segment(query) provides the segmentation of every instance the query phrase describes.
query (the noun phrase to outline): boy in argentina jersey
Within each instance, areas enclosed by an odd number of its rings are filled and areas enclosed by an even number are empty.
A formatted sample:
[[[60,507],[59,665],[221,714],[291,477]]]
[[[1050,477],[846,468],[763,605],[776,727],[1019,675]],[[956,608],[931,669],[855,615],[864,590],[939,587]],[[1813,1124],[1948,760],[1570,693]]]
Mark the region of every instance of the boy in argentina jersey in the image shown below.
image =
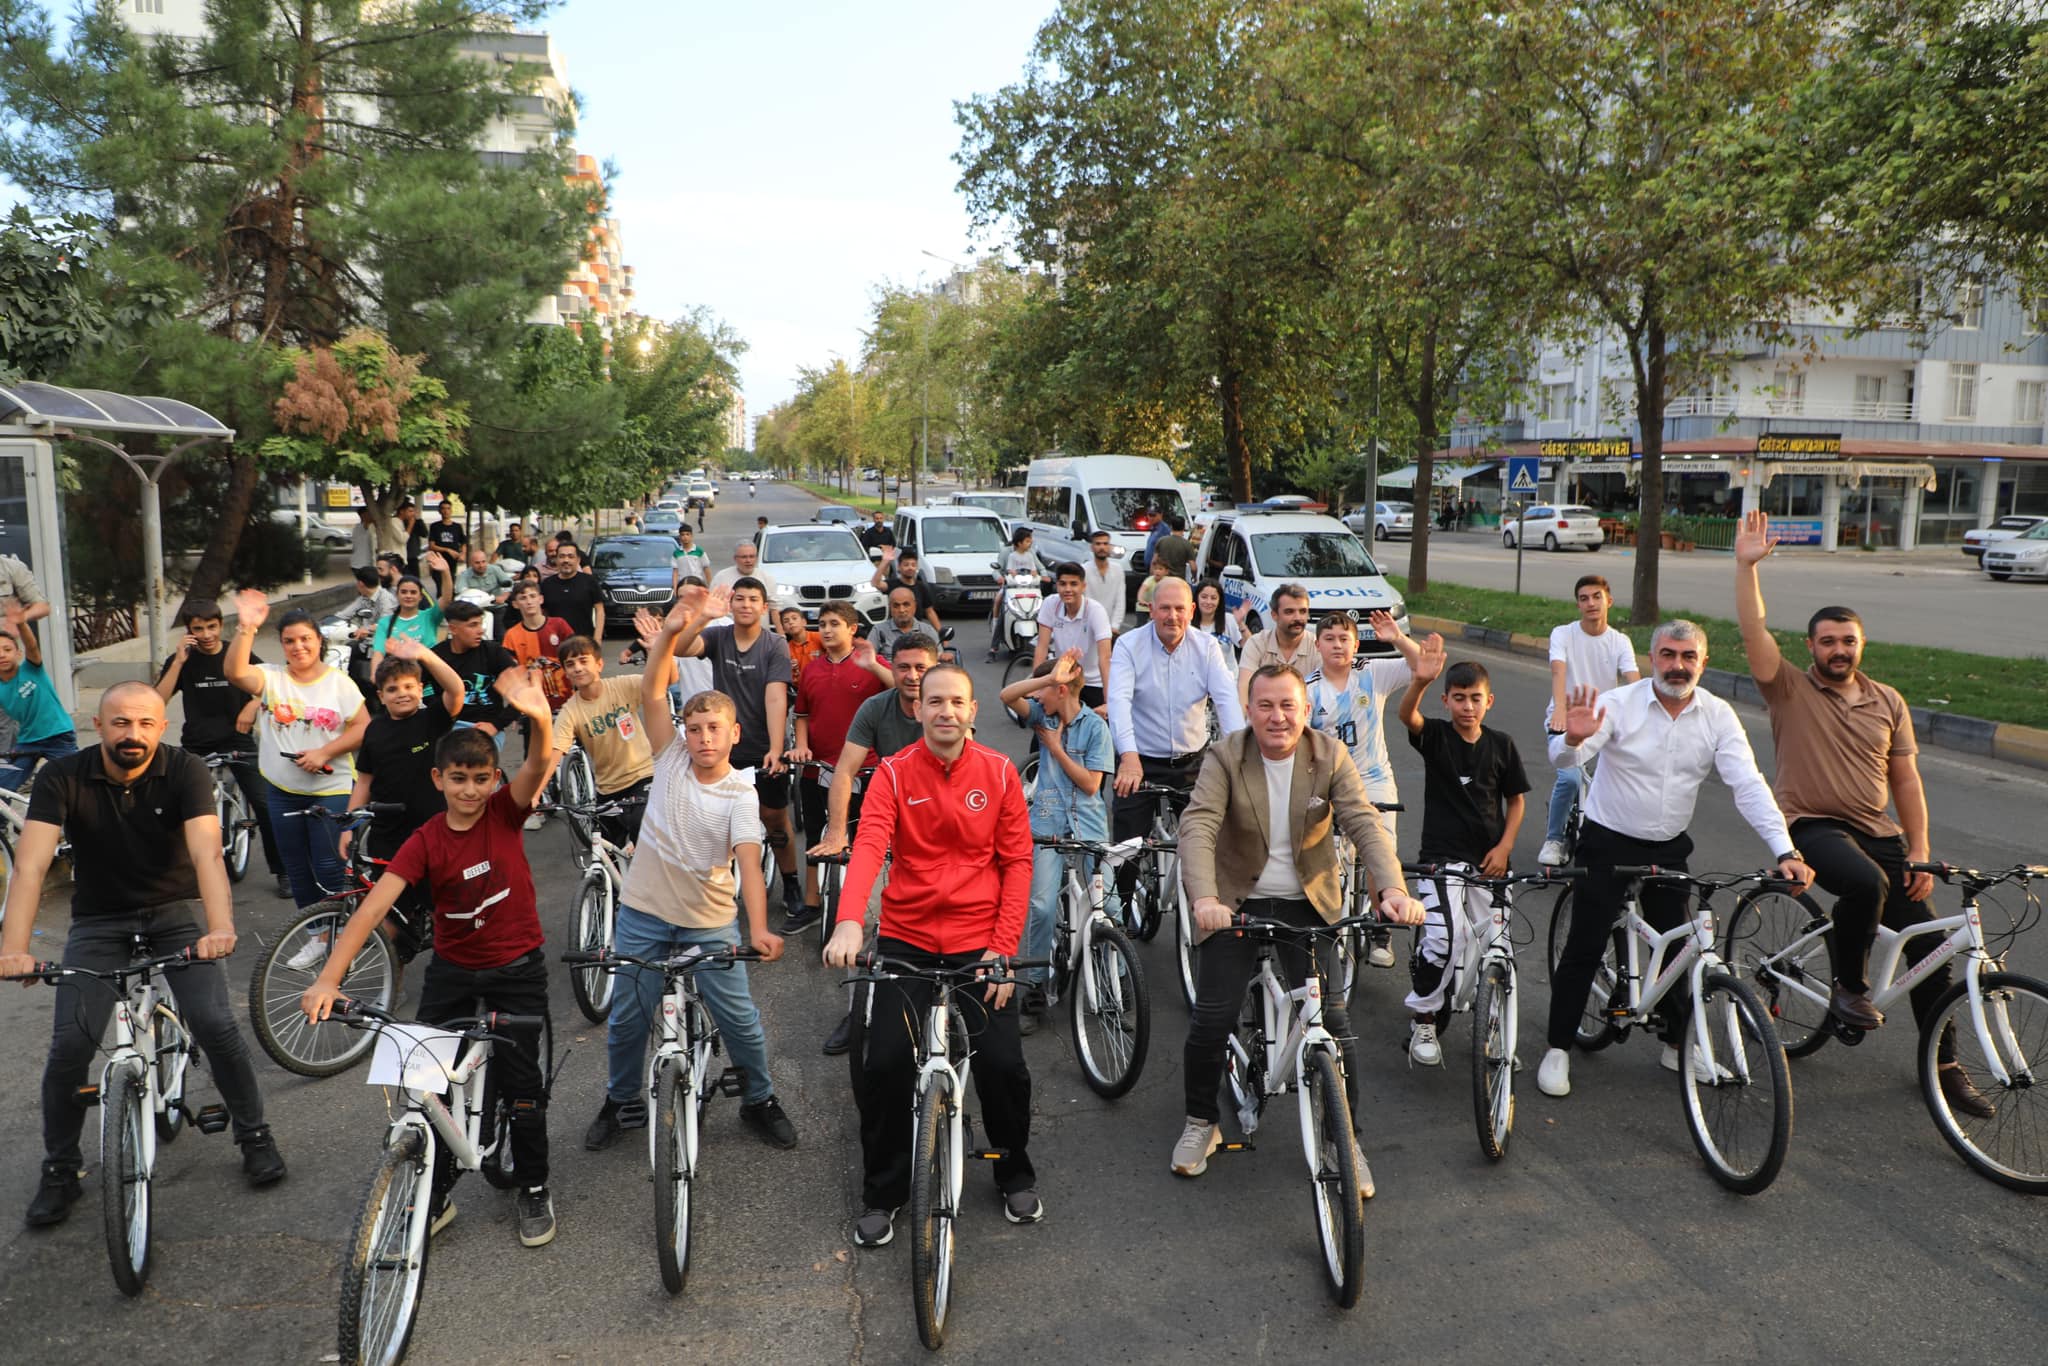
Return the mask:
[[[1311,729],[1329,733],[1347,747],[1365,784],[1367,796],[1378,807],[1399,802],[1399,794],[1385,738],[1386,699],[1407,687],[1420,646],[1400,629],[1388,612],[1375,610],[1368,618],[1377,639],[1394,644],[1401,657],[1356,664],[1358,637],[1354,620],[1343,612],[1328,613],[1317,626],[1316,643],[1322,666],[1307,679]],[[1392,927],[1376,925],[1369,930],[1368,962],[1377,967],[1393,967]],[[1391,842],[1397,838],[1396,814],[1382,809],[1381,816]]]

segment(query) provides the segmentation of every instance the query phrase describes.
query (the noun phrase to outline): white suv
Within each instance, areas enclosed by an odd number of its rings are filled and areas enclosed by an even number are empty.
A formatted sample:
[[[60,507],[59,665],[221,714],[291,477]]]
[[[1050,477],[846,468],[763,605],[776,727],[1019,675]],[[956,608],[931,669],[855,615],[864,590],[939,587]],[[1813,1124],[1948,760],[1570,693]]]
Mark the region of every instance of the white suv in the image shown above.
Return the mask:
[[[1393,646],[1375,639],[1368,617],[1375,610],[1389,611],[1404,632],[1408,627],[1405,603],[1384,577],[1359,537],[1332,516],[1242,507],[1216,515],[1203,535],[1198,559],[1202,577],[1219,580],[1228,607],[1248,602],[1247,630],[1259,630],[1270,623],[1272,593],[1283,584],[1296,583],[1309,591],[1312,621],[1331,611],[1344,611],[1357,621],[1362,655],[1392,654]]]
[[[759,568],[777,585],[771,605],[778,610],[793,606],[803,611],[807,620],[815,624],[820,608],[830,600],[849,600],[865,623],[877,624],[887,616],[884,595],[872,586],[873,565],[857,537],[846,526],[798,523],[768,526],[761,535]]]

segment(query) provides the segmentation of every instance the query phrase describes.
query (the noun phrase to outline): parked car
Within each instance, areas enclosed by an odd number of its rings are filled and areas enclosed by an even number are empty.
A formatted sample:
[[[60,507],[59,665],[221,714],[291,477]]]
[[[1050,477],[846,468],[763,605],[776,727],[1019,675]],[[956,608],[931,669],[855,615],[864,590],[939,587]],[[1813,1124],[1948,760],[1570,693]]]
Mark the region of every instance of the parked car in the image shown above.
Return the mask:
[[[2048,578],[2048,518],[2042,518],[2034,527],[2017,535],[1992,544],[1983,552],[1982,565],[1989,577],[1995,580]]]
[[[598,582],[604,600],[606,635],[631,632],[634,613],[642,607],[664,616],[673,604],[671,589],[673,580],[672,561],[676,543],[672,536],[642,534],[601,537],[591,547],[590,567]]]
[[[1546,551],[1556,551],[1569,546],[1584,546],[1596,552],[1605,541],[1598,514],[1591,508],[1574,505],[1539,505],[1526,508],[1519,521],[1502,520],[1503,543],[1506,548],[1513,549],[1519,540],[1541,545]]]
[[[305,538],[308,545],[347,550],[352,544],[352,530],[342,529],[309,513],[306,523]],[[280,507],[271,509],[270,517],[274,523],[296,527],[299,522],[299,514],[295,509]]]
[[[874,568],[865,549],[847,525],[821,525],[814,523],[771,525],[761,533],[760,568],[776,583],[773,607],[797,607],[815,624],[821,607],[829,600],[849,600],[867,624],[879,624],[886,616],[886,597],[871,584]]]
[[[1297,583],[1309,590],[1312,620],[1330,611],[1344,611],[1357,621],[1361,656],[1393,654],[1393,645],[1377,640],[1367,618],[1373,610],[1387,610],[1405,632],[1408,614],[1400,596],[1386,580],[1359,537],[1332,516],[1250,505],[1216,515],[1199,544],[1200,576],[1221,582],[1227,607],[1247,605],[1246,630],[1260,630],[1270,623],[1272,593],[1283,584]]]
[[[1411,538],[1413,530],[1413,505],[1407,502],[1377,502],[1369,507],[1362,505],[1348,513],[1343,520],[1358,535],[1380,541]]]
[[[2048,516],[2036,515],[2009,515],[1998,518],[1990,527],[1971,530],[1964,535],[1963,553],[1981,562],[1988,546],[2000,542],[2016,538],[2038,526],[2048,522]]]
[[[1001,492],[981,491],[955,494],[952,501],[955,506],[981,507],[993,512],[1003,521],[1006,530],[1012,530],[1023,519],[1025,511],[1025,495],[1021,492]]]
[[[641,527],[644,532],[651,533],[660,532],[672,535],[683,523],[683,517],[680,509],[658,507],[641,516]]]
[[[717,500],[717,488],[706,479],[697,478],[690,481],[686,500],[687,506],[694,507],[700,504],[708,508],[715,508]]]
[[[654,505],[653,511],[680,512],[684,506],[682,497],[666,496],[657,501]]]
[[[930,588],[939,607],[991,602],[999,588],[998,570],[1009,545],[1003,522],[997,515],[979,507],[898,507],[894,521],[895,542],[901,551],[917,550],[920,575]]]
[[[813,521],[821,524],[834,524],[857,527],[864,525],[865,520],[858,510],[849,506],[828,504],[820,507],[814,516]]]

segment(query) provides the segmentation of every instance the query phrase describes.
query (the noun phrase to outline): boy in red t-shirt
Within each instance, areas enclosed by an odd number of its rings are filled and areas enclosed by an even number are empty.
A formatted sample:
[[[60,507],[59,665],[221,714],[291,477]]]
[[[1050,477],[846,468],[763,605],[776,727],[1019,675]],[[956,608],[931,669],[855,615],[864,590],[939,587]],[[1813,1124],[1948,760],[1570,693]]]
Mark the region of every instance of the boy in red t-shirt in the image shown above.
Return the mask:
[[[858,611],[847,601],[829,601],[820,609],[818,633],[821,648],[796,683],[795,744],[786,756],[796,772],[796,791],[804,832],[814,842],[826,831],[829,774],[823,771],[805,772],[803,766],[814,762],[827,767],[836,766],[855,712],[866,699],[887,690],[894,682],[887,665],[878,663],[872,643],[854,636],[860,621]],[[823,913],[816,862],[805,859],[802,909],[786,918],[780,933],[794,934],[817,922]]]
[[[409,837],[343,929],[324,970],[302,997],[302,1009],[315,1023],[328,1017],[351,961],[408,886],[423,881],[431,888],[434,911],[434,950],[422,980],[416,1019],[432,1025],[485,1012],[540,1016],[547,1014],[549,980],[531,873],[523,847],[522,825],[552,766],[549,746],[531,743],[522,766],[503,787],[492,737],[471,729],[453,731],[437,742],[432,777],[447,806]],[[514,1110],[510,1148],[521,1183],[516,1195],[519,1239],[528,1248],[551,1242],[556,1225],[547,1183],[546,1093],[533,1032],[513,1030],[493,1054],[494,1079],[504,1096],[529,1105]],[[551,721],[544,693],[521,668],[502,673],[495,685],[500,696],[544,735]],[[430,1230],[436,1233],[452,1219],[453,1156],[437,1145]]]

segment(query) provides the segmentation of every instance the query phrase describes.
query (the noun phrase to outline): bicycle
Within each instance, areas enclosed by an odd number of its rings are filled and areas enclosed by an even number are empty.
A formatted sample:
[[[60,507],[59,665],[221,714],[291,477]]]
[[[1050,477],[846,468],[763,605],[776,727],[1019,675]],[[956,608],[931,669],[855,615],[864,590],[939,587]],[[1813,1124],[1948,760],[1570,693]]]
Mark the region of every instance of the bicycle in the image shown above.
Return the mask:
[[[366,854],[364,825],[378,816],[404,814],[402,803],[373,803],[340,815],[316,806],[287,815],[314,818],[357,833],[346,864],[350,883],[341,893],[304,909],[296,920],[264,948],[252,976],[248,995],[252,1030],[264,1051],[280,1066],[298,1075],[319,1078],[346,1072],[367,1056],[374,1039],[329,1021],[311,1023],[299,1007],[299,999],[325,968],[332,943],[389,863]],[[381,932],[370,936],[350,965],[340,987],[352,999],[387,1009],[395,1007],[403,966],[432,943],[432,915],[406,909],[403,898],[392,909]]]
[[[632,807],[645,805],[644,795],[597,805],[564,808],[576,829],[589,835],[589,851],[572,910],[571,941],[577,954],[608,956],[613,942],[617,909],[630,856],[607,837],[602,821],[619,816]],[[609,1018],[614,985],[608,971],[587,967],[570,972],[572,991],[580,1012],[593,1023],[602,1024]]]
[[[2048,1193],[2048,1156],[2038,1141],[2048,1112],[2029,1108],[2030,1119],[2014,1118],[2014,1107],[2026,1107],[2037,1088],[2033,1060],[2048,1057],[2048,982],[2005,970],[2003,950],[2040,912],[2032,881],[2048,878],[2048,866],[2022,864],[1995,873],[1930,861],[1906,866],[1963,889],[1959,913],[1896,930],[1879,924],[1871,958],[1871,1001],[1881,1012],[1897,1004],[1915,984],[1958,955],[1964,958],[1963,979],[1943,993],[1919,1035],[1918,1064],[1922,1096],[1937,1129],[1969,1166],[1994,1182],[2028,1193]],[[1833,973],[1827,942],[1830,919],[1812,896],[1762,890],[1745,895],[1728,921],[1726,958],[1740,974],[1756,983],[1785,1036],[1788,1055],[1805,1057],[1833,1038],[1854,1047],[1866,1034],[1830,1012]],[[1939,1054],[1944,1033],[1954,1038],[1962,1073],[1995,1107],[1992,1116],[1958,1115],[1941,1090]],[[2008,883],[2021,887],[2028,905],[1993,953],[1982,925],[1980,901],[1983,892]],[[1926,957],[1899,973],[1907,943],[1931,935],[1947,936]]]
[[[101,1107],[101,1184],[104,1231],[114,1279],[122,1294],[132,1298],[142,1293],[150,1268],[153,1213],[153,1182],[159,1147],[173,1143],[188,1120],[205,1134],[226,1130],[230,1117],[224,1105],[214,1104],[193,1111],[183,1101],[187,1071],[194,1059],[191,1039],[168,994],[160,994],[152,976],[165,968],[200,962],[188,948],[108,972],[39,961],[32,972],[3,979],[52,985],[69,976],[112,984],[116,996],[112,1017],[114,1042],[97,1084],[81,1088],[81,1100]],[[138,934],[133,942],[136,952],[147,953],[147,938]]]
[[[587,849],[589,832],[575,815],[575,811],[595,805],[599,798],[592,761],[580,742],[573,742],[550,779],[553,800],[549,809],[569,814],[579,862]]]
[[[1259,939],[1257,965],[1239,1009],[1238,1022],[1227,1043],[1226,1074],[1244,1141],[1219,1145],[1223,1151],[1249,1151],[1268,1101],[1290,1091],[1297,1094],[1300,1129],[1320,1249],[1331,1297],[1342,1309],[1355,1307],[1363,1287],[1363,1195],[1340,1046],[1323,1024],[1323,981],[1313,962],[1314,940],[1356,928],[1355,917],[1313,928],[1237,914],[1226,931]],[[1283,939],[1300,943],[1312,960],[1301,988],[1284,987],[1278,968],[1276,942]]]
[[[651,1179],[654,1186],[655,1243],[662,1284],[671,1295],[681,1293],[688,1273],[692,1244],[692,1188],[697,1174],[702,1108],[714,1090],[733,1097],[742,1094],[744,1078],[737,1066],[712,1073],[711,1060],[722,1049],[718,1029],[694,989],[694,975],[700,971],[729,970],[734,963],[761,960],[758,950],[735,946],[694,948],[665,958],[640,958],[612,953],[567,952],[562,960],[574,967],[590,967],[610,973],[624,966],[662,972],[666,981],[657,1019],[658,1035],[647,1069]]]
[[[1063,871],[1050,978],[1046,985],[1047,1006],[1054,1006],[1071,991],[1074,1051],[1085,1081],[1096,1094],[1113,1099],[1130,1092],[1142,1071],[1149,1047],[1150,1007],[1145,975],[1132,942],[1107,914],[1105,880],[1122,863],[1152,851],[1143,839],[1130,839],[1118,844],[1036,835],[1033,843],[1061,854]],[[1100,866],[1084,874],[1083,864],[1092,858]]]
[[[850,849],[834,855],[813,855],[808,852],[810,845],[822,838],[823,831],[801,831],[802,802],[793,791],[790,811],[799,818],[792,823],[792,837],[806,862],[817,866],[822,914],[816,924],[822,938],[828,938],[835,923],[839,895],[850,856]],[[809,780],[829,788],[835,774],[835,766],[818,761],[809,761],[798,765],[798,782]],[[858,795],[862,789],[862,780],[856,776],[853,794]],[[764,862],[772,862],[772,851],[764,848]],[[773,876],[772,872],[764,870],[764,878]],[[776,883],[769,881],[763,884],[772,887]]]
[[[1793,1099],[1785,1053],[1771,1017],[1752,987],[1716,951],[1711,897],[1717,892],[1748,883],[1782,888],[1791,886],[1769,873],[1705,877],[1648,866],[1618,866],[1613,874],[1629,881],[1622,913],[1613,929],[1574,1037],[1585,1051],[1602,1050],[1638,1025],[1661,1024],[1655,1008],[1683,980],[1690,999],[1690,1017],[1678,1046],[1678,1074],[1690,1136],[1715,1180],[1735,1193],[1754,1194],[1768,1187],[1780,1171],[1792,1137]],[[1657,932],[1641,914],[1638,889],[1643,881],[1683,884],[1700,893],[1698,908],[1686,922],[1669,931]],[[1554,974],[1569,933],[1573,888],[1564,889],[1553,908],[1547,959]],[[1748,1110],[1767,1104],[1768,1115],[1752,1116]]]
[[[1336,831],[1339,878],[1345,904],[1349,907],[1351,918],[1372,921],[1371,890],[1359,871],[1356,852],[1348,837],[1340,829]],[[1351,930],[1338,941],[1339,962],[1343,973],[1340,998],[1348,1000],[1355,985],[1358,964],[1366,959],[1371,946],[1367,930]],[[1372,803],[1377,811],[1392,814],[1403,813],[1406,808],[1402,802]],[[1372,927],[1374,932],[1387,931],[1390,945],[1392,926],[1381,923]]]
[[[1548,868],[1532,873],[1488,877],[1467,865],[1403,864],[1404,873],[1436,883],[1437,912],[1444,915],[1452,946],[1444,983],[1445,1005],[1438,1013],[1439,1030],[1448,1016],[1469,1012],[1473,1017],[1471,1052],[1474,1114],[1482,1153],[1491,1161],[1501,1161],[1509,1146],[1514,1116],[1513,1076],[1518,1064],[1518,993],[1512,896],[1515,887],[1556,885],[1576,880],[1584,870]],[[1489,893],[1491,911],[1490,928],[1479,934],[1463,923],[1463,886],[1481,887]]]
[[[953,994],[962,987],[1010,985],[1021,988],[1028,985],[1014,975],[1017,971],[1050,966],[1049,960],[996,959],[951,967],[920,967],[865,953],[859,961],[863,971],[847,983],[870,983],[870,1007],[874,983],[907,979],[929,982],[935,987],[923,1030],[912,1039],[918,1075],[914,1095],[915,1116],[911,1178],[912,1286],[919,1338],[929,1350],[941,1347],[951,1303],[955,1250],[954,1225],[959,1215],[965,1160],[997,1161],[1006,1156],[1004,1150],[973,1149],[965,1099],[971,1068],[967,1031]]]
[[[215,807],[222,834],[223,851],[230,883],[240,883],[246,874],[258,821],[236,776],[236,770],[255,763],[254,755],[229,752],[220,752],[204,756],[215,790]]]
[[[1126,931],[1137,941],[1148,942],[1158,935],[1170,898],[1174,917],[1178,974],[1184,1003],[1191,1011],[1195,1001],[1195,941],[1191,903],[1180,880],[1177,851],[1178,815],[1190,798],[1192,790],[1145,782],[1135,790],[1136,794],[1155,798],[1153,821],[1146,839],[1148,857],[1140,862],[1130,906],[1124,907]]]

